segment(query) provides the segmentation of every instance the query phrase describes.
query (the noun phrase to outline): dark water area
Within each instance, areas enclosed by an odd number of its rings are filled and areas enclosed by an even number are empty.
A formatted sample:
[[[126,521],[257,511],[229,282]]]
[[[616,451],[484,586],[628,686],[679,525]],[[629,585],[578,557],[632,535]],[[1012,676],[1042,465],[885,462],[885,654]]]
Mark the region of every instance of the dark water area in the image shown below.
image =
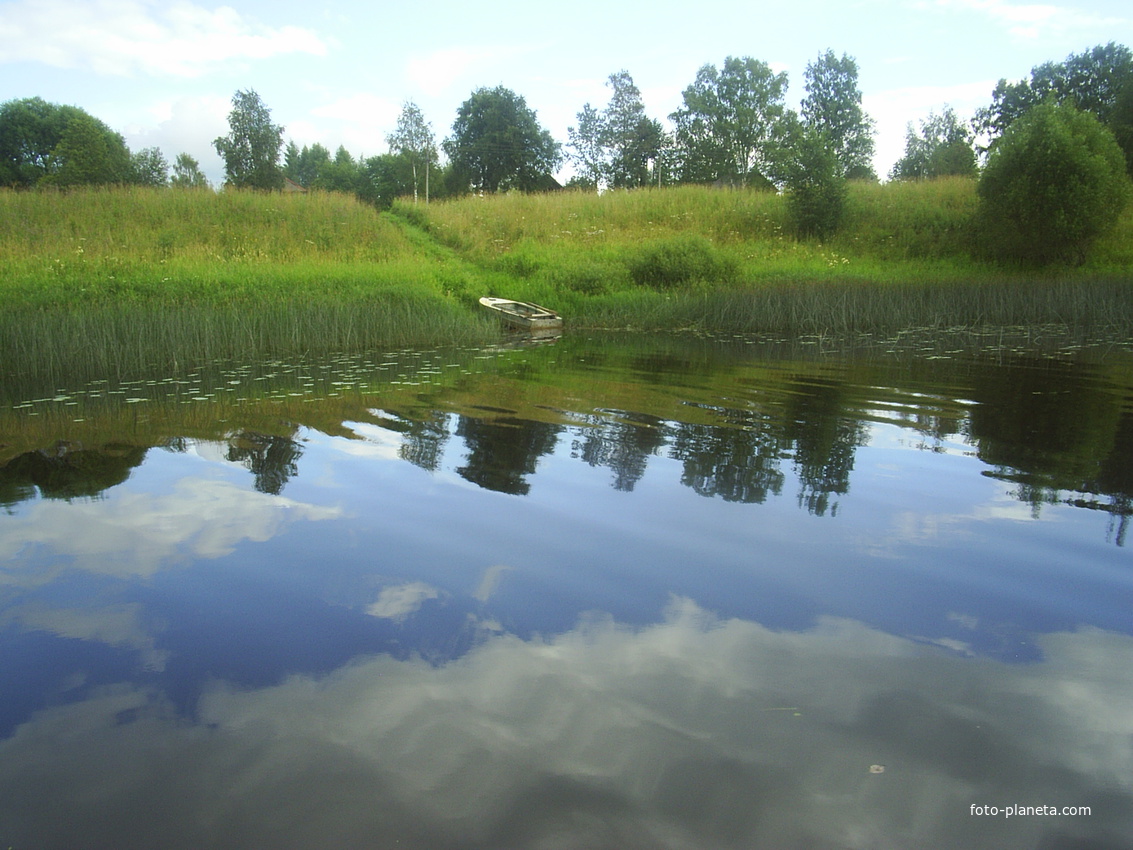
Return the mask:
[[[1085,344],[1033,334],[841,341],[578,336],[475,350],[387,352],[296,363],[239,364],[69,388],[4,385],[0,410],[0,847],[841,848],[1115,848],[1133,845],[1133,351],[1126,341]]]

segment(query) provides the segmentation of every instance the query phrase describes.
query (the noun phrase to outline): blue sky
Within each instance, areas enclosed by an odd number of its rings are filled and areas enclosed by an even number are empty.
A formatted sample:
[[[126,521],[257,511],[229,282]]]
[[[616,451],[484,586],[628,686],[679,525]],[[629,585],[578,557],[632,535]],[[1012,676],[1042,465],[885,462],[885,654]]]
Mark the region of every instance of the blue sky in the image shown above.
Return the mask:
[[[789,106],[799,107],[806,64],[829,48],[856,58],[865,108],[878,124],[876,168],[883,177],[903,152],[905,126],[950,103],[964,118],[989,101],[996,80],[1025,78],[1033,66],[1112,41],[1133,47],[1133,8],[1127,0],[1054,0],[1050,3],[1007,0],[787,0],[777,3],[729,0],[622,4],[590,0],[556,5],[525,2],[383,2],[240,0],[221,6],[210,0],[1,0],[0,5],[0,101],[33,96],[82,107],[123,134],[132,149],[158,145],[170,161],[183,150],[197,158],[210,178],[219,182],[223,168],[210,142],[225,132],[233,92],[254,88],[296,144],[344,145],[354,156],[386,152],[385,140],[405,99],[418,103],[440,140],[449,134],[457,107],[476,87],[502,84],[521,94],[546,128],[562,143],[583,104],[606,105],[608,75],[625,68],[641,90],[648,113],[665,124],[701,65],[749,55],[790,74]]]

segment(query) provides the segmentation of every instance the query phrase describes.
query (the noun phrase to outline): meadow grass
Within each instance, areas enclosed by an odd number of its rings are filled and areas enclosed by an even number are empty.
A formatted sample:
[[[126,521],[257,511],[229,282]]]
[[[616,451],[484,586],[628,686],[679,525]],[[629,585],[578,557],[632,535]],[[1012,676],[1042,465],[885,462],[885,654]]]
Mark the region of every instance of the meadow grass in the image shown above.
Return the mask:
[[[659,330],[681,328],[735,332],[853,332],[918,327],[1055,324],[1122,333],[1133,331],[1133,210],[1099,243],[1086,266],[1037,271],[993,265],[974,257],[972,222],[978,201],[974,179],[952,178],[933,181],[881,184],[851,183],[842,228],[827,242],[797,240],[790,234],[784,199],[775,193],[690,186],[603,194],[566,192],[555,195],[470,197],[413,211],[414,221],[460,255],[498,275],[498,295],[543,303],[564,312],[572,326]]]
[[[466,198],[435,205],[415,216],[435,237],[481,267],[496,269],[518,279],[543,278],[547,283],[576,288],[591,294],[622,288],[633,281],[631,269],[641,256],[694,236],[710,241],[720,262],[709,264],[713,283],[753,283],[785,280],[947,278],[986,276],[991,269],[974,262],[967,253],[968,221],[977,201],[973,180],[951,180],[914,184],[852,184],[843,229],[830,242],[801,241],[790,235],[784,197],[768,192],[689,186],[597,194],[573,192],[532,196],[510,195]]]
[[[68,191],[0,192],[0,255],[36,257],[64,263],[78,259],[160,264],[173,258],[189,262],[292,262],[300,260],[378,262],[413,253],[397,228],[351,197],[332,193],[310,193],[304,195],[198,191],[163,191],[132,186]]]
[[[871,279],[940,279],[1004,277],[1005,269],[973,258],[973,219],[978,203],[974,178],[946,178],[937,180],[887,183],[851,182],[841,228],[828,242],[795,239],[791,234],[784,197],[771,192],[688,186],[594,193],[570,192],[539,195],[474,196],[411,210],[418,224],[471,261],[529,278],[548,266],[584,259],[610,266],[627,262],[645,247],[692,233],[705,238],[738,266],[737,280],[749,283],[804,277]],[[1101,270],[1129,272],[1133,251],[1133,210],[1128,210],[1115,231],[1102,240],[1084,269],[1054,271],[1055,275],[1090,276]],[[396,204],[395,212],[411,208]]]
[[[0,363],[3,369],[50,376],[77,372],[122,374],[221,357],[256,357],[488,340],[494,335],[495,325],[463,306],[451,293],[456,264],[424,255],[398,224],[348,196],[326,193],[297,196],[118,188],[62,192],[0,192]]]

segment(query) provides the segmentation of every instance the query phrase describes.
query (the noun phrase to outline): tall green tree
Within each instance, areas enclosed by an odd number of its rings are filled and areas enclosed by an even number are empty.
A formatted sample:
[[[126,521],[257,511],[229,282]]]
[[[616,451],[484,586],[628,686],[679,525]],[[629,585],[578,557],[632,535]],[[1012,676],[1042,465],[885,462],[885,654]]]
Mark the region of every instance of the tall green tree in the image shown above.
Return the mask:
[[[973,131],[966,123],[961,121],[950,106],[946,106],[940,114],[931,112],[927,118],[921,121],[919,131],[915,130],[911,122],[907,125],[905,151],[903,156],[893,167],[890,174],[891,179],[902,180],[928,179],[947,176],[976,176],[977,168]]]
[[[1115,137],[1125,156],[1128,174],[1133,177],[1133,79],[1125,83],[1115,102],[1114,108],[1110,118],[1109,125]]]
[[[294,158],[293,163],[289,163],[287,167],[286,176],[305,188],[314,188],[320,173],[331,160],[330,150],[321,144],[317,142],[310,146],[305,145]]]
[[[609,186],[616,188],[631,188],[646,185],[650,182],[650,165],[658,161],[665,134],[658,121],[647,118],[640,91],[627,70],[622,70],[609,76],[607,84],[612,90],[611,98],[602,115],[599,136],[600,145],[606,150],[604,176]]]
[[[380,209],[388,209],[396,198],[412,193],[413,181],[412,169],[408,160],[398,154],[388,153],[367,158],[360,164],[360,181],[357,193],[360,199]]]
[[[361,177],[360,166],[343,145],[337,149],[333,160],[328,159],[320,165],[315,178],[310,185],[314,188],[330,191],[354,194],[358,192]]]
[[[632,182],[626,185],[641,186],[657,182],[665,171],[665,163],[666,155],[670,148],[670,138],[658,120],[644,117],[637,124],[632,133],[626,151],[628,169],[627,173]]]
[[[980,226],[990,250],[1002,258],[1025,263],[1082,262],[1094,241],[1117,221],[1131,194],[1124,158],[1112,134],[1093,114],[1078,110],[1070,104],[1041,103],[1011,125],[991,151],[978,185]]]
[[[523,98],[504,86],[477,89],[458,109],[452,136],[442,144],[451,163],[454,182],[465,189],[494,193],[511,189],[533,191],[553,185],[553,172],[561,162],[560,146],[539,123],[535,112],[529,108]]]
[[[300,150],[294,140],[289,139],[283,154],[283,164],[282,168],[284,177],[294,182],[299,183],[299,164]]]
[[[823,134],[838,160],[843,175],[852,179],[877,179],[872,164],[875,146],[875,122],[862,108],[862,96],[858,83],[858,67],[855,59],[845,54],[839,58],[829,49],[815,61],[808,64],[804,75],[806,92],[801,108],[801,114],[804,125]]]
[[[130,176],[130,154],[121,135],[113,131],[105,124],[78,107],[54,104],[36,97],[5,102],[0,108],[0,185],[28,188],[44,181],[58,185],[75,185],[83,183],[104,184],[129,181]]]
[[[431,165],[437,158],[435,139],[431,125],[425,118],[419,107],[412,101],[405,101],[394,131],[386,137],[390,152],[404,157],[409,163],[413,178],[413,190],[414,204],[418,201],[419,187],[424,183],[426,204],[429,200],[429,174]]]
[[[675,125],[675,142],[681,162],[681,179],[690,182],[726,181],[765,186],[781,161],[786,128],[783,122],[787,111],[784,101],[788,84],[787,73],[774,73],[767,63],[748,57],[727,57],[721,70],[706,64],[698,71],[695,82],[682,92],[683,106],[669,116]]]
[[[1133,52],[1126,46],[1111,42],[1105,45],[1098,45],[1080,54],[1072,54],[1061,62],[1047,62],[1033,67],[1029,78],[1011,83],[1004,79],[999,80],[992,94],[992,103],[976,113],[977,130],[988,137],[991,145],[1016,121],[1038,105],[1049,100],[1059,103],[1070,102],[1079,110],[1089,112],[1111,128],[1121,97],[1133,84]]]
[[[214,140],[214,147],[224,161],[227,180],[233,187],[272,190],[282,189],[283,173],[279,163],[282,146],[283,127],[272,123],[270,110],[254,90],[236,92],[232,100],[232,108],[228,118],[230,130],[228,135]]]
[[[88,115],[81,115],[71,120],[48,158],[48,173],[38,182],[56,186],[99,185],[130,182],[132,171],[130,155],[121,136],[108,130],[104,124]]]
[[[160,149],[156,147],[150,147],[131,153],[130,182],[137,185],[156,187],[165,187],[169,185],[169,164]]]
[[[172,176],[170,180],[170,185],[175,188],[205,189],[209,188],[209,183],[197,160],[187,153],[182,152],[175,158],[172,168]]]
[[[604,122],[602,114],[588,102],[576,116],[578,125],[568,127],[568,142],[566,146],[574,151],[567,156],[577,166],[579,183],[589,188],[596,190],[600,187],[607,169],[608,153],[603,141],[604,133]]]

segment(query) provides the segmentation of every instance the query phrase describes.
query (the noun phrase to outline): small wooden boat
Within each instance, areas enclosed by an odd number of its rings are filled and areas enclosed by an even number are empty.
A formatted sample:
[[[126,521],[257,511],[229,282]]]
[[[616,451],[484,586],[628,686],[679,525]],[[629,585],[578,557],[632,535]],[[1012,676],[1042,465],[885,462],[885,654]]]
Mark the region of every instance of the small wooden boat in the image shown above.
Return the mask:
[[[529,331],[558,330],[562,328],[563,320],[557,313],[534,304],[495,297],[486,296],[479,299],[479,303],[496,314],[504,323],[514,328]]]

